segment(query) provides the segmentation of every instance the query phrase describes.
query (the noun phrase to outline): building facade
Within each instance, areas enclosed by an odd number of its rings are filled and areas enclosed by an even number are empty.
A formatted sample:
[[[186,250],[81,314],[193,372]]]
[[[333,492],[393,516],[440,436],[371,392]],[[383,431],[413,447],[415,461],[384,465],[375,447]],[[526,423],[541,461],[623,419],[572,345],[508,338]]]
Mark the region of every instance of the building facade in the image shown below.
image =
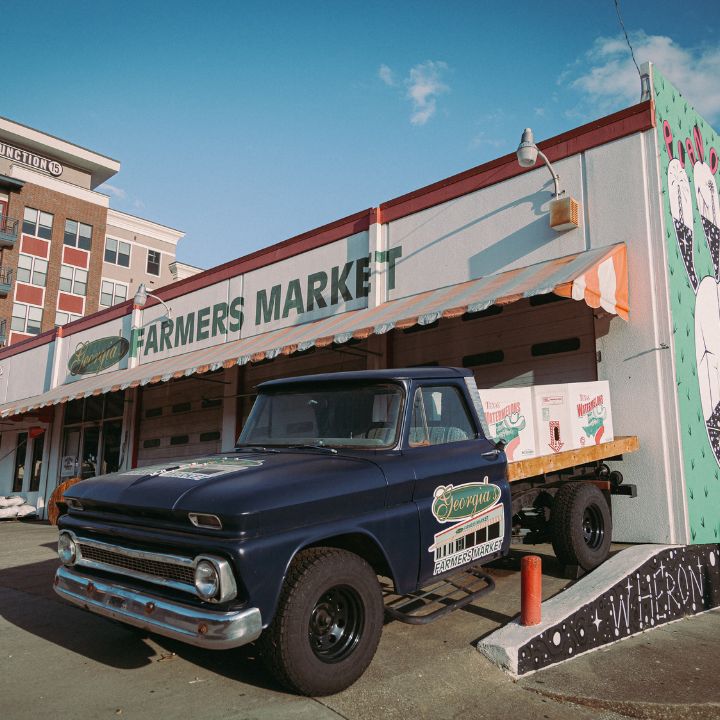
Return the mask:
[[[638,489],[638,498],[613,497],[615,539],[634,542],[715,542],[720,528],[720,454],[717,450],[717,417],[720,412],[720,336],[717,136],[662,76],[644,67],[647,96],[637,105],[540,143],[559,175],[562,193],[556,198],[546,167],[520,167],[514,153],[247,256],[165,286],[143,305],[127,302],[0,351],[0,495],[14,490],[41,506],[60,480],[230,450],[251,406],[255,385],[266,379],[316,372],[437,364],[472,368],[479,388],[599,380],[610,381],[615,435],[638,435],[641,447],[618,467]],[[45,438],[40,452],[28,441],[32,435]],[[557,223],[557,201],[571,213]]]
[[[110,209],[108,197],[96,189],[119,171],[120,162],[4,118],[0,118],[0,340],[7,345],[37,335],[127,299],[141,282],[155,288],[172,280],[170,266],[175,260],[176,245],[183,233],[152,222]]]

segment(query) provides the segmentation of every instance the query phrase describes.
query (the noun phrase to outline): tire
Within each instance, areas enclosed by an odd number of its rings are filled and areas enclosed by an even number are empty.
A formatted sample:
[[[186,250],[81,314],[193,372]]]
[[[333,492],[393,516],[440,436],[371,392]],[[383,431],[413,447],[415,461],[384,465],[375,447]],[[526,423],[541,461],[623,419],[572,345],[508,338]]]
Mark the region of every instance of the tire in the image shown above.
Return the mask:
[[[555,496],[551,515],[552,537],[552,545],[558,560],[564,565],[577,565],[587,571],[592,570],[606,560],[609,554],[612,532],[612,522],[609,504],[601,491],[595,485],[588,483],[572,482],[562,486]]]
[[[277,611],[273,620],[261,637],[259,643],[262,658],[271,673],[286,687],[302,695],[321,696],[336,693],[347,688],[361,676],[374,656],[382,631],[384,612],[382,593],[376,574],[367,562],[355,554],[335,548],[312,548],[299,553],[292,562],[282,589]]]

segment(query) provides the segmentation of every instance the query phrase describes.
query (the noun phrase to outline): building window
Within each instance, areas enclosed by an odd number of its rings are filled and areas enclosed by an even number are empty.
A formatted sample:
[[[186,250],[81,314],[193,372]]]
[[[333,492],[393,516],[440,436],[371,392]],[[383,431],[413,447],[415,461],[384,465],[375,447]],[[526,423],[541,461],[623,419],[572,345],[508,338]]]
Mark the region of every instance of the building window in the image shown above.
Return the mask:
[[[160,275],[160,269],[161,253],[158,251],[148,250],[147,261],[147,273],[158,276]]]
[[[46,260],[28,255],[20,254],[18,260],[17,281],[30,284],[40,287],[45,287],[46,285],[48,263]]]
[[[107,280],[103,280],[101,286],[100,305],[105,306],[111,306],[123,302],[127,299],[127,294],[128,290],[127,285],[120,283],[116,283]]]
[[[35,492],[39,490],[41,472],[44,448],[44,443],[45,435],[43,434],[34,439],[32,449],[32,462],[30,470],[30,481],[29,492]]]
[[[13,476],[13,481],[12,492],[22,492],[25,474],[25,467],[28,433],[23,432],[17,434],[17,440],[15,458],[15,464]]]
[[[67,219],[65,223],[64,244],[69,246],[76,247],[85,250],[91,250],[92,238],[92,226],[73,220]]]
[[[12,311],[11,330],[19,332],[34,335],[38,335],[41,331],[42,313],[43,311],[41,307],[34,306],[21,303],[14,303]]]
[[[129,267],[130,259],[130,244],[126,242],[120,241],[107,236],[106,241],[104,258],[105,262],[114,264],[125,267]]]
[[[53,219],[53,215],[49,213],[44,212],[28,207],[24,209],[23,229],[23,233],[36,236],[47,240],[51,239]]]
[[[61,326],[79,319],[83,316],[70,313],[63,312],[61,311],[57,311],[55,317],[55,327]]]
[[[68,265],[61,265],[59,289],[64,292],[70,293],[76,295],[85,296],[87,291],[87,278],[88,274],[86,270]]]

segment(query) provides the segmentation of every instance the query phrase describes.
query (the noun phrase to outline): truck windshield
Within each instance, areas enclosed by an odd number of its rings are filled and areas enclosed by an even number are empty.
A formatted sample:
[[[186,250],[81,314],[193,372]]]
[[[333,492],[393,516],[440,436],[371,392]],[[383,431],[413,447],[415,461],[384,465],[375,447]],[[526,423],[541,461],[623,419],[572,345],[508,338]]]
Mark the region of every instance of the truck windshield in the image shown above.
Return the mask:
[[[262,392],[256,400],[249,417],[239,437],[238,445],[284,446],[353,447],[368,448],[391,447],[396,444],[399,430],[399,421],[404,392],[401,386],[389,383],[348,383],[336,384],[324,383]]]

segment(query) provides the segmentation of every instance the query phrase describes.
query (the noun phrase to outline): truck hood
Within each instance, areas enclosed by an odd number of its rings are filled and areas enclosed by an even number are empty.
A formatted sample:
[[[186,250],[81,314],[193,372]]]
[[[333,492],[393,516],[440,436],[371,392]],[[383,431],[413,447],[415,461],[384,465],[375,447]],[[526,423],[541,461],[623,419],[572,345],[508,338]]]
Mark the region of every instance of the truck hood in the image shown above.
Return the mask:
[[[243,452],[185,460],[87,479],[69,488],[64,497],[76,499],[89,509],[112,506],[115,511],[132,514],[133,510],[178,514],[190,512],[214,514],[229,521],[230,526],[251,514],[263,514],[263,530],[269,526],[288,527],[346,516],[349,510],[360,512],[381,508],[385,502],[386,479],[379,467],[371,460],[355,456],[329,454],[321,450],[285,450],[274,452]],[[311,508],[312,516],[303,518],[304,506]]]

